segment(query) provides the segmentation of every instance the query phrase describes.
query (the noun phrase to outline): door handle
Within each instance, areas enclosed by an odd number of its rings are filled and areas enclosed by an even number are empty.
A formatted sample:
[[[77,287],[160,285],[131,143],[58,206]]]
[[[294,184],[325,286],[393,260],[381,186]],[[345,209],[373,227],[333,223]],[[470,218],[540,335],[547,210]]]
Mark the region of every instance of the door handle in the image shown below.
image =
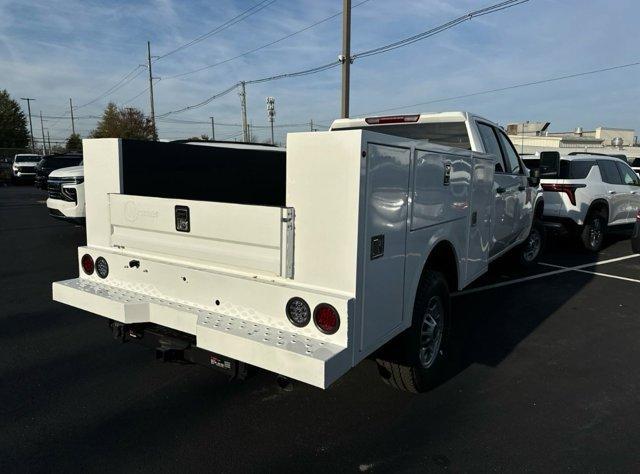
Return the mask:
[[[608,194],[612,195],[617,194],[617,192],[613,190],[609,190],[608,193]]]
[[[506,188],[502,187],[498,187],[496,190],[497,195],[498,194],[502,194],[506,192]]]
[[[518,188],[519,191],[524,191],[526,188],[526,186],[522,185],[521,184]]]

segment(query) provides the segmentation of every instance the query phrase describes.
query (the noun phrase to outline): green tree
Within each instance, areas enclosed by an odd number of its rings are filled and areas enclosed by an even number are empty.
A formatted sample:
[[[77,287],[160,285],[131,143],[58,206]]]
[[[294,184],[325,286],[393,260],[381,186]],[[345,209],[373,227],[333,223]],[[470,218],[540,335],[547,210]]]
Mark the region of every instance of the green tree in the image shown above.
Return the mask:
[[[6,89],[0,92],[0,148],[24,148],[28,146],[29,142],[29,134],[27,124],[27,119],[20,107],[17,101],[13,100],[10,96]]]
[[[109,103],[95,129],[89,134],[93,138],[123,138],[143,140],[152,140],[157,136],[153,125],[150,119],[145,116],[143,112],[135,108],[118,108],[115,103]]]
[[[82,140],[79,134],[75,133],[76,134],[71,134],[68,138],[66,142],[66,151],[82,151]]]
[[[210,139],[208,135],[206,134],[202,134],[202,135],[198,137],[196,136],[188,138],[187,137],[187,141],[209,141]]]

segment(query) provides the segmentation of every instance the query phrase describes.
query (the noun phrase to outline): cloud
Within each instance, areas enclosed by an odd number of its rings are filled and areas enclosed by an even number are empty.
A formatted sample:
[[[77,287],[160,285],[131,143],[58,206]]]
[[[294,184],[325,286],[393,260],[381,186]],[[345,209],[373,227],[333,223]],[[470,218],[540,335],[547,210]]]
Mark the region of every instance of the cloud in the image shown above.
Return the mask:
[[[352,111],[362,112],[415,103],[636,60],[635,20],[640,12],[640,4],[631,0],[619,0],[614,7],[606,0],[580,1],[533,0],[521,6],[472,20],[432,38],[386,54],[356,60],[352,70]],[[51,116],[66,112],[69,96],[78,104],[85,103],[111,87],[128,71],[146,61],[146,41],[151,40],[153,54],[162,54],[216,27],[256,3],[245,0],[170,0],[120,1],[42,0],[14,1],[0,0],[0,62],[3,84],[15,98],[27,95],[36,98],[35,109]],[[156,87],[156,112],[161,113],[195,103],[237,82],[316,66],[336,59],[341,49],[341,22],[339,17],[261,51],[184,78],[171,80],[169,76],[224,60],[281,37],[341,10],[342,1],[278,0],[260,12],[206,40],[154,63],[154,76],[161,78]],[[554,129],[611,125],[639,129],[638,100],[640,67],[484,96],[435,104],[427,110],[466,109],[502,122],[531,119],[550,120]],[[420,32],[492,2],[465,0],[372,0],[353,10],[353,51],[371,48]],[[336,68],[319,74],[248,86],[249,119],[256,125],[267,125],[264,97],[276,96],[277,123],[328,122],[339,113],[340,69]],[[204,122],[200,124],[160,123],[161,136],[173,138],[209,133],[208,116],[215,115],[218,123],[240,123],[239,97],[233,92],[205,107],[174,117]],[[76,112],[79,117],[99,114],[108,99],[123,103],[148,87],[146,71],[110,96]],[[70,131],[69,120],[50,120],[45,124],[55,136],[65,137]],[[148,95],[144,92],[131,104],[148,111]],[[79,118],[81,131],[92,128],[95,120]],[[232,135],[238,128],[219,126],[220,134]]]

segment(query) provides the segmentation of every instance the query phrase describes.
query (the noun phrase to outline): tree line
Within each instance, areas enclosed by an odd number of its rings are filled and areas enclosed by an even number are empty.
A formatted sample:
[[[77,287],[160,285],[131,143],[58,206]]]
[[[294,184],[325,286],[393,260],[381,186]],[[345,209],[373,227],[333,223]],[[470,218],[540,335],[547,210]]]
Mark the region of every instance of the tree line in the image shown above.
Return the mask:
[[[130,107],[119,107],[111,101],[106,107],[95,128],[89,133],[89,138],[125,138],[143,140],[152,140],[158,135],[152,122],[141,110]],[[18,102],[10,96],[7,90],[0,90],[0,148],[28,148],[30,144],[30,138],[28,124],[28,118]],[[78,133],[70,135],[67,139],[64,147],[60,146],[54,147],[53,152],[76,151],[82,151],[82,140]]]

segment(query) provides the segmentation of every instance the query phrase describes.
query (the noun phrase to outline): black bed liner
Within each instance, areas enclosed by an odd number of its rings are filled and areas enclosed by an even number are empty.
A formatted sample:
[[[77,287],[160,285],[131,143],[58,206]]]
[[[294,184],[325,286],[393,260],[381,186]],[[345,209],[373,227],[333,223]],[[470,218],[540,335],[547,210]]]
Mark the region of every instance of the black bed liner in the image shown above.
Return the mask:
[[[286,195],[286,154],[283,150],[234,148],[212,144],[204,146],[173,143],[130,140],[122,140],[122,155],[123,193],[131,195],[192,200],[284,207]]]

